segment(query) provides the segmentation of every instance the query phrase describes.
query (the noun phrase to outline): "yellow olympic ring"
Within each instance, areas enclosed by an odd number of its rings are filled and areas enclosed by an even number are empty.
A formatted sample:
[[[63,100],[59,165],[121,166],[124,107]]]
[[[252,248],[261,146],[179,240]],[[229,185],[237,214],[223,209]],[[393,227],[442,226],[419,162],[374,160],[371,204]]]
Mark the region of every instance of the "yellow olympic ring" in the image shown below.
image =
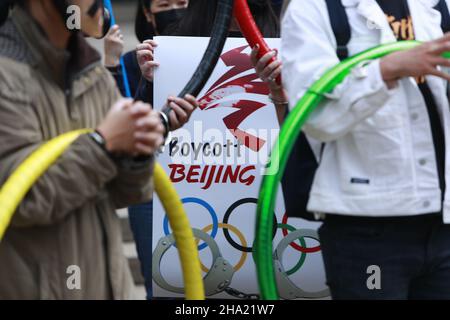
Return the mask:
[[[246,247],[247,246],[247,242],[244,236],[235,226],[227,224],[222,223],[218,223],[218,227],[224,229],[228,229],[232,232],[238,237],[240,241],[242,246]],[[233,268],[235,272],[236,272],[242,268],[247,258],[247,252],[242,252],[241,258],[240,258],[238,262]],[[207,232],[211,230],[214,224],[210,224],[202,229],[203,232]],[[206,273],[211,269],[208,268],[200,261],[202,271]],[[198,245],[200,239],[196,239],[196,245]]]

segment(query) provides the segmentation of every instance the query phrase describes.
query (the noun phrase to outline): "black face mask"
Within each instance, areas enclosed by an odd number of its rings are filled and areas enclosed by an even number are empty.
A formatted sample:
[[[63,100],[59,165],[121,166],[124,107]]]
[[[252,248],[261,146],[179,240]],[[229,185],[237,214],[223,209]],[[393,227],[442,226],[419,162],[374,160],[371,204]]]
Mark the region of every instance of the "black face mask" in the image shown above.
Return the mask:
[[[154,14],[155,18],[156,30],[158,34],[162,34],[167,27],[172,24],[180,20],[185,14],[187,10],[188,9],[171,9],[173,10],[164,11]]]

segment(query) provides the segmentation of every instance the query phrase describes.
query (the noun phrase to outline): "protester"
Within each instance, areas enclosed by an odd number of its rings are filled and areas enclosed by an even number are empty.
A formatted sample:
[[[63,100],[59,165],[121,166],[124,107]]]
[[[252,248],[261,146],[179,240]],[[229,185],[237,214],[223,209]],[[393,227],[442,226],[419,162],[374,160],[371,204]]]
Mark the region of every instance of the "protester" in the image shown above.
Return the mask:
[[[422,40],[424,44],[415,48],[361,64],[334,91],[327,94],[304,126],[304,131],[310,136],[324,143],[319,166],[315,176],[308,205],[310,211],[325,214],[325,220],[319,231],[328,284],[334,299],[450,299],[450,226],[450,216],[446,184],[449,174],[445,153],[448,149],[450,112],[446,88],[450,77],[441,67],[450,67],[450,61],[440,55],[450,50],[450,33],[443,36],[440,13],[433,8],[437,1],[375,0],[368,1],[358,0],[332,1],[290,1],[282,23],[282,43],[283,77],[290,100],[290,106],[294,106],[310,85],[346,55],[351,56],[375,46],[397,40]],[[347,25],[351,36],[347,46],[336,46],[338,30],[345,30]]]
[[[18,1],[10,16],[0,29],[0,134],[2,141],[0,148],[0,179],[2,184],[22,161],[45,142],[65,132],[83,128],[97,128],[95,133],[81,135],[30,190],[13,217],[11,224],[0,244],[0,299],[126,299],[132,297],[133,284],[127,261],[123,254],[120,224],[116,209],[150,200],[152,196],[152,179],[153,155],[163,141],[163,127],[158,112],[153,112],[150,105],[121,98],[108,71],[101,64],[99,53],[87,44],[85,36],[97,37],[101,34],[103,7],[98,1],[86,0],[73,1],[81,10],[82,30],[68,30],[65,20],[67,9],[64,1],[43,0],[39,1]],[[0,12],[5,12],[14,1],[0,5]]]
[[[153,82],[153,68],[159,65],[153,61],[153,52],[146,53],[142,50],[155,47],[156,43],[152,40],[153,36],[162,34],[168,25],[177,21],[183,14],[188,4],[188,0],[139,0],[135,23],[135,33],[140,42],[136,50],[126,53],[123,57],[131,93],[134,98],[153,104],[153,94],[152,85],[146,82],[141,90],[142,94],[137,93],[142,75],[138,61],[142,64],[144,70],[152,70],[148,80]],[[141,272],[144,277],[147,299],[152,299],[152,250],[153,202],[141,204],[129,207],[129,218],[141,267]],[[114,76],[122,95],[126,94],[123,82],[120,60],[124,46],[124,40],[119,25],[114,25],[105,39],[105,65]],[[173,111],[171,117],[172,129],[176,129],[186,122],[198,103],[193,99],[187,98],[186,100],[169,97]]]
[[[139,66],[138,59],[145,59],[146,56],[137,57],[137,51],[148,47],[152,47],[156,44],[152,40],[154,36],[165,34],[164,31],[172,24],[177,22],[184,14],[189,2],[188,0],[138,0],[137,11],[135,21],[135,34],[140,43],[137,49],[126,53],[123,57],[124,62],[127,72],[131,95],[135,96],[141,80],[141,72]],[[121,69],[119,67],[120,57],[123,51],[123,37],[119,25],[113,26],[105,39],[105,65],[113,74],[123,94],[125,94],[125,90],[122,81]],[[158,65],[150,60],[147,60],[146,68],[153,68]],[[146,96],[144,101],[149,102],[153,100],[153,96]]]

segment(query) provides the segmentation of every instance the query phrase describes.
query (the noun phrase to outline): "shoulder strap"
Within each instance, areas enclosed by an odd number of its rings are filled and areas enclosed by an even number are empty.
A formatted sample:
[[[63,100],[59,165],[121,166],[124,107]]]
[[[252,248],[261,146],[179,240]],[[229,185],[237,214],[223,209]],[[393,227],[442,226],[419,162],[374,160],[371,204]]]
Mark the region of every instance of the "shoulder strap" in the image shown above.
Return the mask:
[[[337,45],[337,54],[339,59],[342,60],[346,59],[349,55],[348,50],[348,44],[350,40],[351,35],[351,31],[347,14],[344,6],[342,5],[341,0],[325,0],[327,7],[329,15],[331,26],[336,39]]]
[[[449,9],[447,5],[446,0],[439,0],[438,4],[435,7],[436,11],[437,9],[441,14],[441,27],[444,33],[449,32],[450,32],[450,16]]]
[[[340,0],[325,0],[327,7],[329,15],[331,26],[336,39],[337,45],[337,54],[339,59],[342,60],[346,59],[348,56],[348,44],[350,40],[351,35],[351,31],[346,11]],[[444,33],[450,32],[450,14],[449,9],[447,5],[446,0],[439,0],[438,4],[434,8],[441,13],[441,27]]]

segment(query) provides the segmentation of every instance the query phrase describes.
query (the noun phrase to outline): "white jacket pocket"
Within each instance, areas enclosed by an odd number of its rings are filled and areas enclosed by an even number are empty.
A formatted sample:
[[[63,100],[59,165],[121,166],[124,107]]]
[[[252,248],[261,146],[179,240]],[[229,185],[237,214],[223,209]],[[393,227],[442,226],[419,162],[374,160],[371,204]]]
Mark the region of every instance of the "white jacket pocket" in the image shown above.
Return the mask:
[[[349,135],[351,137],[345,145],[346,151],[340,150],[343,152],[352,152],[360,158],[354,165],[350,166],[348,164],[341,167],[343,171],[342,180],[342,184],[343,190],[352,194],[364,194],[367,192],[382,192],[387,188],[403,188],[410,184],[410,178],[411,174],[409,166],[408,156],[405,147],[406,143],[404,118],[398,114],[377,113],[361,122]]]

